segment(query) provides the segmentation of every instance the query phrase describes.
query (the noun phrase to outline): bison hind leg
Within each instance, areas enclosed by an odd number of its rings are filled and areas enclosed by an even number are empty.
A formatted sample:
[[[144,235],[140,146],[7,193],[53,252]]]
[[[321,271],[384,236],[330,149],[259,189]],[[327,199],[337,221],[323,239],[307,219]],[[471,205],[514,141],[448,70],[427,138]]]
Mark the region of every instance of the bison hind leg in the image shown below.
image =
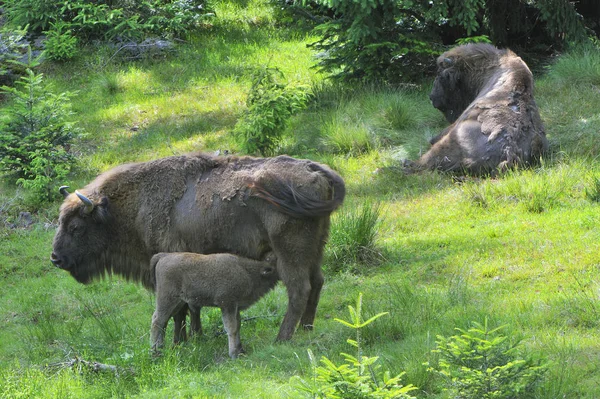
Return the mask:
[[[312,330],[314,326],[314,321],[322,287],[324,283],[324,278],[319,264],[318,266],[313,268],[310,278],[310,292],[305,310],[300,321],[300,325],[306,330]]]

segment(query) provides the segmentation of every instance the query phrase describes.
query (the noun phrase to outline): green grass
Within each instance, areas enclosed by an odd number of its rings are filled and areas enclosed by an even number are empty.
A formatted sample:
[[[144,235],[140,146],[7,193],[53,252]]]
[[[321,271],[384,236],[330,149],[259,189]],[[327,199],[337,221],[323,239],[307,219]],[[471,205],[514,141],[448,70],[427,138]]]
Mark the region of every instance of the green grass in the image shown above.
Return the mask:
[[[0,398],[110,398],[217,397],[274,398],[295,396],[288,379],[297,374],[305,379],[311,374],[307,349],[341,364],[350,333],[332,319],[344,316],[362,291],[365,317],[390,312],[363,330],[365,355],[377,355],[393,376],[406,370],[403,382],[419,386],[418,398],[445,398],[440,381],[422,363],[433,359],[436,335],[455,335],[455,327],[467,329],[472,321],[488,319],[491,327],[508,324],[510,333],[522,336],[527,350],[546,359],[551,367],[539,398],[600,398],[600,302],[599,297],[600,187],[600,95],[598,75],[600,59],[595,53],[564,55],[537,80],[537,100],[552,148],[541,167],[513,171],[493,179],[466,179],[459,182],[437,172],[406,176],[395,169],[403,158],[415,158],[427,148],[427,139],[443,129],[444,118],[427,100],[429,87],[391,88],[367,87],[345,88],[330,84],[309,67],[315,62],[306,44],[314,38],[276,26],[267,2],[224,2],[218,6],[215,25],[178,46],[177,53],[164,59],[125,63],[115,58],[109,49],[100,49],[60,67],[47,64],[44,73],[58,90],[79,90],[73,107],[88,135],[73,147],[83,160],[72,180],[72,189],[82,186],[99,172],[119,164],[197,150],[238,149],[230,133],[243,111],[252,72],[263,65],[280,68],[291,81],[312,86],[315,97],[312,106],[294,118],[286,131],[282,152],[323,161],[342,173],[348,188],[347,201],[333,220],[334,228],[345,215],[358,215],[363,203],[380,203],[381,215],[374,244],[379,261],[333,272],[334,244],[326,247],[326,279],[313,332],[298,331],[290,343],[273,344],[287,304],[286,290],[280,286],[243,314],[242,339],[249,354],[236,361],[229,360],[218,309],[203,311],[204,335],[154,358],[150,354],[149,333],[154,297],[141,287],[115,277],[83,286],[48,262],[59,202],[33,215],[37,223],[27,228],[18,224],[23,192],[2,182],[0,192]],[[119,374],[89,370],[83,363],[68,366],[73,359],[116,365]]]

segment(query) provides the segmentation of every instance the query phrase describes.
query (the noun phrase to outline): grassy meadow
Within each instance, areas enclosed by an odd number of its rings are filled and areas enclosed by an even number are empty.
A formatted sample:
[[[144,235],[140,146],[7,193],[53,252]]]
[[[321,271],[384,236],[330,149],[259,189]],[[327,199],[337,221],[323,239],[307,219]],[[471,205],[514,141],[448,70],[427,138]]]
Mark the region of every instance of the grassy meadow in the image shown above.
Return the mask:
[[[49,261],[61,198],[34,213],[30,227],[19,217],[25,192],[3,182],[0,188],[0,398],[272,398],[305,396],[289,382],[292,377],[313,378],[307,349],[342,364],[342,352],[353,353],[346,340],[355,333],[334,320],[348,318],[348,308],[362,291],[364,317],[389,312],[362,330],[364,354],[380,357],[380,364],[394,375],[405,372],[401,382],[419,387],[410,394],[420,398],[448,398],[441,377],[430,372],[425,362],[436,362],[436,335],[450,336],[476,322],[505,327],[505,334],[522,340],[525,353],[549,365],[535,398],[600,398],[600,72],[600,53],[577,51],[557,57],[549,67],[536,71],[536,97],[551,145],[551,152],[538,167],[512,171],[496,178],[456,178],[438,173],[404,174],[397,168],[403,158],[415,159],[428,148],[428,140],[446,125],[443,115],[431,106],[428,96],[432,79],[404,87],[339,87],[314,70],[315,54],[305,46],[315,39],[306,33],[277,25],[270,4],[261,0],[217,3],[213,24],[178,46],[175,53],[165,58],[125,62],[114,56],[114,48],[95,48],[66,64],[46,64],[42,70],[57,92],[76,91],[72,108],[86,135],[73,146],[81,161],[69,184],[74,189],[84,185],[99,173],[120,164],[195,151],[240,150],[231,132],[243,113],[253,71],[265,66],[280,68],[290,83],[311,86],[313,97],[309,108],[292,118],[278,152],[328,163],[344,177],[348,190],[344,206],[333,216],[331,237],[323,265],[326,275],[314,331],[298,331],[289,343],[273,343],[287,306],[287,294],[281,285],[242,315],[242,338],[247,354],[234,362],[227,357],[227,343],[218,309],[203,310],[204,335],[179,346],[166,348],[160,358],[150,354],[149,333],[155,297],[138,285],[112,276],[84,287]],[[343,234],[364,210],[378,209],[380,217],[372,220],[376,233],[368,250],[344,259],[338,251],[349,245]],[[94,371],[92,362],[116,366],[117,371]]]

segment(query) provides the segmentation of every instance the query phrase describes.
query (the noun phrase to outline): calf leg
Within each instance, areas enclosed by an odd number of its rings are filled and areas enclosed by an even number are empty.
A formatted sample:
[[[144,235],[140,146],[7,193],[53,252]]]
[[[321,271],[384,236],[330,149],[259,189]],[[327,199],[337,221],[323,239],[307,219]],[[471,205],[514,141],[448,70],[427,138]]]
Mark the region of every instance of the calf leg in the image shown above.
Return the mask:
[[[172,298],[162,298],[158,295],[157,295],[155,312],[152,317],[151,330],[151,343],[152,349],[156,351],[160,348],[164,346],[164,339],[166,327],[170,318],[174,316],[181,308],[185,304]]]
[[[190,306],[190,336],[199,335],[203,334],[202,333],[201,316],[200,317],[201,311],[201,307],[194,307]]]
[[[240,333],[240,329],[241,321],[239,311],[237,305],[222,307],[221,310],[223,323],[228,336],[228,342],[229,356],[233,359],[237,358],[240,353],[244,353],[241,342]]]
[[[174,323],[174,333],[173,342],[175,345],[187,340],[186,323],[186,319],[188,308],[187,306],[183,306],[173,317]]]

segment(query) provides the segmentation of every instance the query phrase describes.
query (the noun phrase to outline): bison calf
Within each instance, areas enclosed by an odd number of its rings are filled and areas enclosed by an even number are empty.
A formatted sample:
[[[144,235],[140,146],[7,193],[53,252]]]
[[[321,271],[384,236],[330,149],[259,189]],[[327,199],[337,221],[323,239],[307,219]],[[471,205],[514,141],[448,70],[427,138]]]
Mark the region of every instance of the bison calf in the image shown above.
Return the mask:
[[[229,351],[230,357],[235,358],[243,351],[240,338],[240,316],[239,311],[248,308],[275,286],[279,278],[276,268],[276,259],[273,253],[268,253],[262,262],[230,254],[218,254],[204,255],[193,253],[177,252],[179,253],[158,253],[151,258],[151,268],[155,271],[156,285],[156,308],[152,318],[151,333],[152,348],[156,350],[163,346],[165,329],[170,318],[177,315],[186,304],[189,308],[193,325],[203,306],[220,307],[225,329],[228,335]]]

